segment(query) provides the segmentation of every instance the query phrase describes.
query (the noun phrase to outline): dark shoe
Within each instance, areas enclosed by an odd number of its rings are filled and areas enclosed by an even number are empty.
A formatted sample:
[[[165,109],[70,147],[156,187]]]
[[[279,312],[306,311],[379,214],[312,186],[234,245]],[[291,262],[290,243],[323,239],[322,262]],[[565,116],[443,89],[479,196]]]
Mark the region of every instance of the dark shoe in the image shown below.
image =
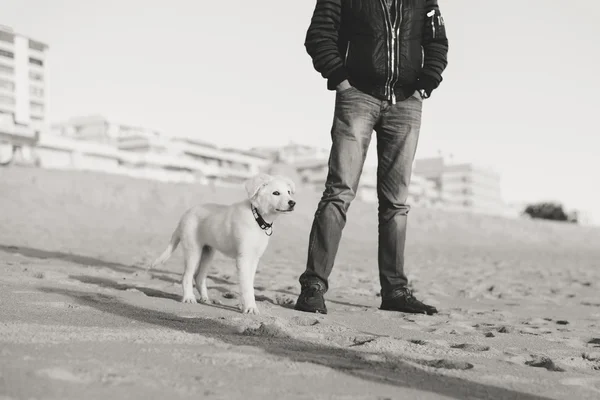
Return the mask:
[[[383,298],[380,309],[390,311],[396,311],[408,313],[433,315],[439,312],[435,307],[427,305],[416,299],[413,295],[411,290],[407,288],[402,288],[394,290],[390,295]]]
[[[324,299],[324,294],[325,290],[318,284],[311,284],[309,285],[303,285],[298,299],[295,305],[294,309],[299,311],[324,314],[327,314],[327,310]]]

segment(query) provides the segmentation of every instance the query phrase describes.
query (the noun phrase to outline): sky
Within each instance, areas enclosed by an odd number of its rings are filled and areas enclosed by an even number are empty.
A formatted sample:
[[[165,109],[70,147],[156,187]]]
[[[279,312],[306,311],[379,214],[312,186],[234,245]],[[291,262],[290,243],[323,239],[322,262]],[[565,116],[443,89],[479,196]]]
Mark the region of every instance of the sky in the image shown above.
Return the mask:
[[[326,82],[315,70],[302,44],[316,1],[246,0],[211,1],[183,0],[1,0],[0,24],[48,44],[48,120],[55,123],[73,116],[99,114],[121,123],[146,126],[174,136],[190,136],[223,146],[245,148],[294,142],[328,148],[335,93],[326,90]],[[441,85],[425,103],[417,158],[441,153],[496,169],[502,176],[502,195],[507,202],[560,201],[568,209],[582,209],[600,224],[600,131],[598,125],[600,82],[600,0],[505,0],[500,3],[487,0],[439,0],[450,44],[449,63]],[[374,136],[367,163],[372,166],[376,161]]]

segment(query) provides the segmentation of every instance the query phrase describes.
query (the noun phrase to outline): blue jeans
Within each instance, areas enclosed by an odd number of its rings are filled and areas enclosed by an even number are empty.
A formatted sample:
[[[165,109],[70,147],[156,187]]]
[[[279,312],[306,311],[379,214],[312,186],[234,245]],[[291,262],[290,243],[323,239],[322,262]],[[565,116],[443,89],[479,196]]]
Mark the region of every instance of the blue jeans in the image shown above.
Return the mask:
[[[328,287],[328,278],[332,270],[345,224],[348,209],[356,194],[373,130],[377,134],[378,263],[382,297],[386,296],[396,289],[407,285],[407,278],[404,272],[404,255],[408,213],[410,208],[406,203],[414,158],[417,147],[421,121],[422,99],[416,94],[403,101],[393,104],[377,99],[353,87],[336,94],[334,119],[331,131],[332,141],[325,189],[316,211],[310,233],[306,271],[299,277],[302,285],[318,284],[326,291]]]

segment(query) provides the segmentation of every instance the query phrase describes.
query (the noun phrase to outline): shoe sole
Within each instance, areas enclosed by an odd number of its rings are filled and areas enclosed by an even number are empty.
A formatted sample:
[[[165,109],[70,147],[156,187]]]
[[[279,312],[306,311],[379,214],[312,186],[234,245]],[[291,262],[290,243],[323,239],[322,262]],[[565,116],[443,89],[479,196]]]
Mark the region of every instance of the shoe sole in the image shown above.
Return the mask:
[[[412,310],[408,309],[404,309],[389,307],[380,307],[379,309],[383,311],[391,311],[407,313],[412,314],[420,314],[433,315],[438,313],[438,311],[433,311],[429,312],[424,310],[422,311]]]
[[[310,313],[323,314],[323,315],[327,314],[327,310],[319,309],[310,309],[296,306],[295,305],[294,310],[304,312]]]

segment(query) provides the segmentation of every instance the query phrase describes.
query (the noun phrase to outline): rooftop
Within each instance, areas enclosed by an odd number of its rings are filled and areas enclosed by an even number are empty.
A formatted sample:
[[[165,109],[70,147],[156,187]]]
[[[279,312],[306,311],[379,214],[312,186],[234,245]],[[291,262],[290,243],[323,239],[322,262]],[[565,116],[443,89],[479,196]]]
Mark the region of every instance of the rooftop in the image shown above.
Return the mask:
[[[27,35],[21,34],[14,31],[14,29],[8,26],[1,24],[0,25],[0,38],[5,37],[9,38],[17,36],[22,37],[27,39],[31,42],[35,43],[44,50],[45,50],[49,47],[47,44],[40,41],[32,38]]]

